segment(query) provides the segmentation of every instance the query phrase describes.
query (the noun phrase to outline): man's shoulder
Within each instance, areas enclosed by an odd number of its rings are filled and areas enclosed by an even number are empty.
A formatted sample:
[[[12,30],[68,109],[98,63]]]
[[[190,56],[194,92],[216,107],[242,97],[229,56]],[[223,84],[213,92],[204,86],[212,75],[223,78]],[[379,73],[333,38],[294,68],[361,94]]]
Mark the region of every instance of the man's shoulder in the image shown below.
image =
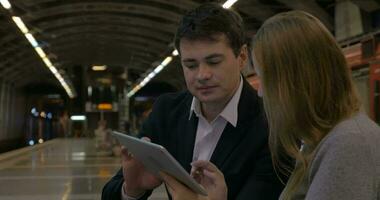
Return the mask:
[[[243,81],[243,86],[241,96],[245,96],[244,97],[249,99],[252,100],[256,101],[261,98],[258,95],[256,90],[249,84],[247,80],[243,79],[244,83]]]
[[[239,102],[239,109],[238,107],[239,116],[244,118],[248,120],[254,120],[258,118],[256,117],[263,117],[264,112],[262,100],[258,95],[255,89],[245,80],[244,79],[243,87]]]
[[[158,102],[162,102],[162,101],[167,103],[172,102],[178,102],[192,100],[192,96],[193,97],[186,89],[185,91],[183,91],[172,93],[167,93],[159,96],[156,101]]]
[[[182,92],[171,93],[167,93],[160,96],[156,99],[154,107],[159,108],[157,109],[170,108],[172,111],[172,109],[182,107],[186,107],[191,108],[189,107],[191,104],[193,96],[187,91],[180,91]]]

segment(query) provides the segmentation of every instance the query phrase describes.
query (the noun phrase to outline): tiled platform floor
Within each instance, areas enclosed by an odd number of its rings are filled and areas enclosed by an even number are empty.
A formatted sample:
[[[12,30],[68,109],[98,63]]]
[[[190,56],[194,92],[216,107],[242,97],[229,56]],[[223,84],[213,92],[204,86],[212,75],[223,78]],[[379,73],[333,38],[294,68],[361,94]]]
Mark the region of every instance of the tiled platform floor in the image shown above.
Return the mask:
[[[0,200],[7,200],[96,200],[100,199],[101,191],[103,186],[120,167],[120,157],[102,156],[95,151],[94,142],[90,139],[55,139],[42,144],[37,145],[2,154],[0,154]],[[156,190],[150,199],[153,200],[160,200],[167,199],[165,190],[161,187]]]

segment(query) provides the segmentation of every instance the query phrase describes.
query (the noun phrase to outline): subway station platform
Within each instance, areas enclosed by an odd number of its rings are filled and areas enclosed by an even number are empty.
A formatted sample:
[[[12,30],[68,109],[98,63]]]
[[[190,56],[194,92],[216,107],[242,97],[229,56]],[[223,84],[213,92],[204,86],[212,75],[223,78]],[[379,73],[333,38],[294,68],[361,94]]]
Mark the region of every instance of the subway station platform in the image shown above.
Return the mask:
[[[7,200],[97,200],[101,198],[101,191],[104,185],[120,167],[121,158],[101,155],[95,151],[94,141],[90,139],[55,139],[44,143],[1,154],[0,155],[0,200]],[[166,193],[163,187],[156,189],[150,199],[157,200],[167,199]]]

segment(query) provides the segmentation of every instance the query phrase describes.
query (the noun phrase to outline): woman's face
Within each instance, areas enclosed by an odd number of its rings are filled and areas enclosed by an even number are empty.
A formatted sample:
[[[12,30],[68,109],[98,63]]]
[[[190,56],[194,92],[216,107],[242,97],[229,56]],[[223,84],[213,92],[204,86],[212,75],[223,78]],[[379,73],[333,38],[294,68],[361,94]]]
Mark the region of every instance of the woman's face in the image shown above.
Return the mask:
[[[255,57],[253,50],[252,52],[252,57],[254,69],[259,79],[261,79],[262,76],[261,71],[261,65],[260,67],[256,59],[256,55]],[[258,88],[258,94],[261,98],[263,96],[262,85],[262,83],[261,80]]]

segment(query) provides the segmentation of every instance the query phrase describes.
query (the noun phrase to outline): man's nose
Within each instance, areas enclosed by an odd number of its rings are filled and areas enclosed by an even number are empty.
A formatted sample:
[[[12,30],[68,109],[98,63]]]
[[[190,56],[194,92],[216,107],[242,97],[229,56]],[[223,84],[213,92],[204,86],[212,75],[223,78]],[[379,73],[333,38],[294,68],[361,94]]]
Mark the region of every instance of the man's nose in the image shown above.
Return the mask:
[[[201,64],[198,69],[197,78],[199,80],[207,80],[211,78],[212,76],[212,71],[209,66],[202,64]]]

